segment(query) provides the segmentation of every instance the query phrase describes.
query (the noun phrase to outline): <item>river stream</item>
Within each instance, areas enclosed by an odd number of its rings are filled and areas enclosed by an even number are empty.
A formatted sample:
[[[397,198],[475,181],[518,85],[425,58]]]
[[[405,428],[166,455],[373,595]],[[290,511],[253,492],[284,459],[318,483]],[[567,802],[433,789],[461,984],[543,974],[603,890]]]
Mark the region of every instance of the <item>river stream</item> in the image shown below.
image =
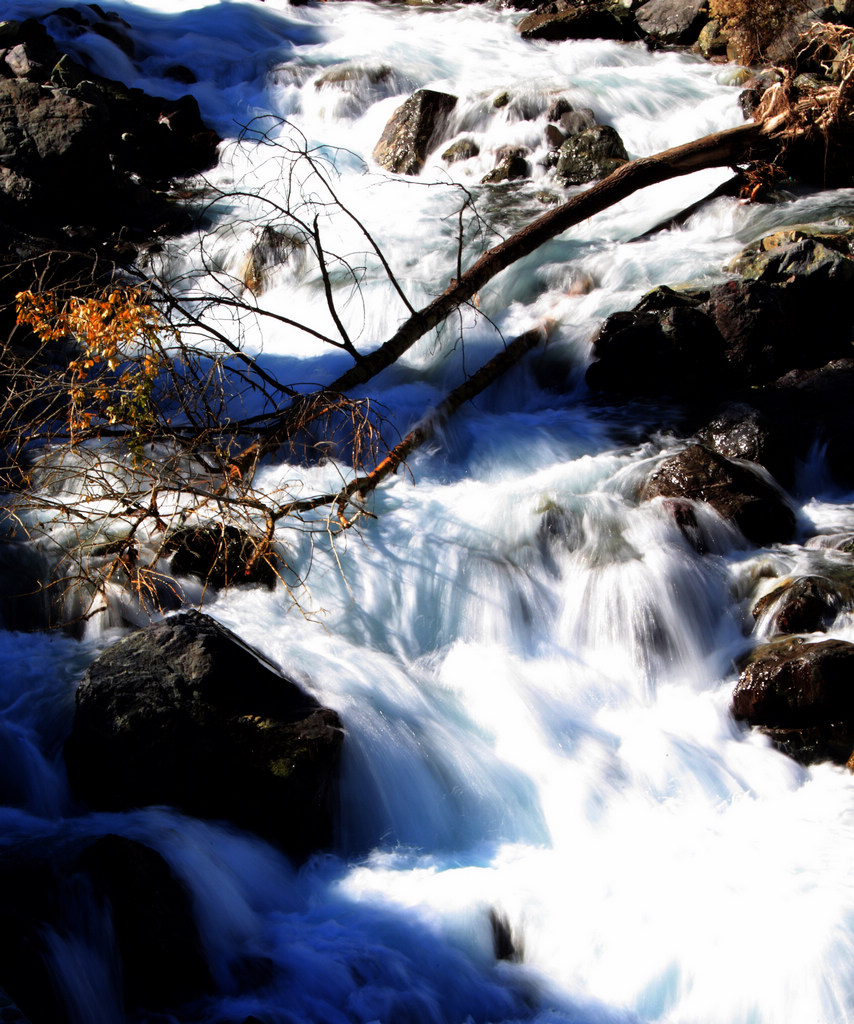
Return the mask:
[[[159,807],[121,815],[87,814],[69,796],[59,750],[70,725],[74,688],[89,660],[121,631],[94,622],[85,636],[2,633],[2,842],[117,831],[159,849],[190,889],[219,994],[182,1016],[151,1016],[151,1021],[241,1022],[252,1013],[266,1024],[457,1024],[533,1020],[540,1024],[840,1024],[854,1019],[854,792],[848,772],[825,764],[804,770],[730,717],[736,659],[756,641],[748,600],[760,576],[802,569],[810,553],[797,544],[758,551],[709,511],[702,519],[708,551],[698,555],[659,502],[638,505],[637,488],[657,459],[680,444],[666,409],[651,433],[631,406],[588,402],[583,376],[597,324],[656,285],[723,281],[727,263],[745,244],[780,226],[854,212],[851,192],[796,195],[773,207],[717,198],[677,228],[643,234],[712,191],[729,173],[709,170],[645,190],[559,237],[494,279],[463,314],[426,338],[366,389],[401,434],[504,343],[544,318],[557,322],[548,344],[451,419],[371,500],[376,518],[335,539],[282,524],[279,537],[300,575],[311,564],[298,609],[285,589],[232,589],[204,607],[341,714],[347,734],[335,849],[296,869],[260,840]],[[332,2],[292,8],[281,0],[127,2],[113,2],[145,48],[136,60],[92,33],[68,42],[106,74],[170,98],[189,90],[226,142],[211,181],[224,192],[254,193],[214,204],[205,235],[169,245],[158,269],[223,291],[238,273],[299,149],[321,158],[342,203],[370,228],[415,308],[442,290],[461,263],[545,210],[541,192],[561,193],[543,159],[546,109],[557,94],[616,128],[634,158],[740,123],[738,68],[607,41],[529,43],[513,30],[519,13],[490,5],[406,6]],[[436,149],[418,178],[384,173],[370,156],[387,120],[413,89],[427,87],[459,97],[446,138],[471,137],[481,155],[449,166]],[[247,329],[241,342],[286,381],[322,384],[346,369],[350,357],[281,324]],[[57,935],[54,966],[75,1023],[120,1024],[126,1019],[96,953]],[[357,287],[341,273],[340,309],[356,346],[367,352],[393,333],[406,312],[376,261],[362,260]],[[325,331],[331,329],[318,272],[294,259],[272,273],[263,303]],[[829,488],[818,465],[804,467],[795,501],[802,537],[854,528],[852,497]],[[306,492],[334,484],[349,468],[332,459],[316,466],[267,465],[261,486],[299,478]],[[501,146],[532,147],[532,179],[481,187]],[[365,241],[339,209],[323,211],[324,244],[358,262]],[[231,964],[243,955],[267,956],[275,967],[270,984],[248,994],[233,983]],[[496,961],[490,917],[504,920],[517,950],[516,960]],[[378,72],[318,84],[327,71],[352,64]],[[6,16],[48,12],[56,3],[12,1]],[[177,62],[193,70],[198,83],[182,87],[164,73]],[[458,235],[460,207],[470,196],[481,214]],[[843,614],[829,634],[854,641],[854,622]]]

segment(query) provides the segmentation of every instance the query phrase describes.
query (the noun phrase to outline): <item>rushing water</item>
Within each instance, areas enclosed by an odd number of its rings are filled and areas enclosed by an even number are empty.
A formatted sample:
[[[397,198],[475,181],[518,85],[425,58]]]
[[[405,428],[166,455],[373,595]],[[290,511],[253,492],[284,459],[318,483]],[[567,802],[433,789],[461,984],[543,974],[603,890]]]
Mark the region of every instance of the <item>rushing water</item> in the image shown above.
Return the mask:
[[[726,174],[714,170],[648,189],[572,230],[496,278],[461,322],[420,344],[369,388],[402,432],[502,343],[488,318],[509,338],[545,315],[559,322],[547,348],[463,410],[375,498],[376,518],[332,547],[281,528],[298,569],[313,560],[304,617],[285,591],[233,590],[205,607],[341,713],[347,735],[336,850],[296,870],[261,842],[159,808],[121,815],[86,815],[69,799],[59,754],[82,668],[116,631],[84,638],[5,633],[0,731],[3,844],[44,836],[120,832],[157,848],[189,886],[220,995],[178,1020],[422,1024],[529,1020],[571,1024],[839,1024],[854,1019],[854,798],[850,774],[826,765],[804,770],[732,721],[728,711],[736,657],[754,642],[747,601],[761,576],[801,570],[815,554],[795,545],[757,552],[710,512],[700,517],[709,553],[698,555],[658,504],[637,505],[637,485],[673,438],[644,439],[629,409],[585,406],[582,376],[596,324],[656,284],[717,279],[740,246],[778,226],[853,209],[850,194],[803,196],[779,207],[755,208],[717,199],[679,229],[638,236],[711,191]],[[514,34],[516,13],[488,6],[426,7],[165,0],[157,7],[134,1],[111,4],[132,23],[146,49],[134,63],[107,39],[87,34],[72,42],[108,75],[171,97],[186,90],[163,75],[177,61],[193,69],[203,116],[232,141],[251,123],[268,132],[267,145],[228,143],[212,181],[274,196],[293,145],[322,146],[340,196],[377,237],[416,307],[455,274],[457,215],[466,188],[476,196],[485,224],[464,239],[465,257],[544,210],[537,192],[556,188],[540,159],[546,107],[558,93],[617,128],[634,157],[740,122],[735,72],[691,57],[598,41],[532,45]],[[419,86],[459,96],[449,133],[475,138],[482,156],[448,167],[435,152],[417,180],[380,172],[370,153],[393,110]],[[98,954],[58,934],[50,947],[75,1023],[120,1024],[124,1017]],[[347,359],[280,325],[244,339],[287,380],[322,383],[344,368]],[[356,343],[367,350],[391,334],[405,313],[382,274],[370,264],[344,314]],[[204,250],[217,258],[208,288],[239,272],[266,206],[219,205]],[[264,303],[326,329],[318,275],[290,263],[272,281]],[[803,535],[854,528],[854,507],[805,469],[798,505]],[[532,182],[479,189],[500,146],[534,147]],[[246,995],[231,983],[230,967],[244,954],[268,956],[276,968],[270,985]],[[516,962],[495,962],[490,914],[504,918],[522,955]],[[364,248],[347,219],[330,213],[323,222],[330,249]],[[317,86],[324,71],[351,62],[388,73]],[[201,264],[186,239],[166,255],[176,275]],[[7,2],[8,16],[47,12],[55,3]],[[302,471],[314,487],[341,470],[329,464]],[[281,465],[265,470],[270,488],[296,471]],[[854,622],[842,615],[832,634],[854,640]]]

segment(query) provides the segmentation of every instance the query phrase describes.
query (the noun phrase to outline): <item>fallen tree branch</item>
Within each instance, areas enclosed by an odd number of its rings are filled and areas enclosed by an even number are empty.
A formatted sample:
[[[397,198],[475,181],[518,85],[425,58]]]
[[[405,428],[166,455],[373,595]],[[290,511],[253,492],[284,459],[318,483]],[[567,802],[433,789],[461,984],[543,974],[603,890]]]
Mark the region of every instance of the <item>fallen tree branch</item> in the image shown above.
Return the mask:
[[[331,390],[345,392],[364,384],[393,363],[428,331],[442,322],[455,309],[469,299],[497,274],[569,228],[608,208],[642,188],[699,170],[743,162],[774,143],[771,135],[783,125],[775,119],[765,123],[747,123],[653,155],[628,162],[586,190],[546,213],[498,245],[488,250],[460,277],[452,281],[444,292],[408,319],[389,340],[329,385]]]
[[[554,326],[553,322],[547,321],[516,338],[455,389],[426,417],[405,436],[371,472],[355,478],[338,491],[284,504],[272,514],[275,520],[294,514],[333,504],[338,508],[338,520],[345,527],[352,524],[345,519],[346,506],[357,496],[362,500],[390,475],[394,474],[412,453],[434,435],[438,425],[447,421],[463,404],[478,395],[514,365],[535,346],[546,341]]]
[[[775,137],[783,126],[784,118],[773,118],[767,121],[747,123],[625,164],[583,192],[573,196],[565,203],[549,211],[498,245],[488,250],[466,271],[426,306],[409,317],[393,336],[326,387],[317,390],[345,393],[364,384],[393,364],[417,341],[476,293],[497,274],[569,228],[608,208],[642,188],[703,169],[740,163],[766,152],[777,144]],[[278,413],[278,425],[260,441],[256,454],[270,452],[286,439],[295,421],[299,422],[301,399],[297,399]]]

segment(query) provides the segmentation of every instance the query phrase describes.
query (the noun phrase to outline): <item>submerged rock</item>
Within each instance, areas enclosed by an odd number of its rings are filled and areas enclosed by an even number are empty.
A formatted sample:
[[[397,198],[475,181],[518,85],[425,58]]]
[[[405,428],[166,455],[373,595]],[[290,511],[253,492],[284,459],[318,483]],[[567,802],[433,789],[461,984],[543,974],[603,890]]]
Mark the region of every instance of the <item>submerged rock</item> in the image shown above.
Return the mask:
[[[457,98],[451,95],[431,90],[422,89],[417,91],[398,108],[387,124],[373,152],[374,159],[382,166],[396,173],[409,174],[418,174],[423,167],[427,156],[436,144],[447,117],[456,104]]]
[[[759,646],[743,669],[733,694],[732,711],[735,718],[762,728],[779,748],[802,763],[808,764],[828,759],[844,765],[854,748],[854,644],[833,639],[809,644],[797,639],[788,639]]]
[[[793,455],[804,459],[812,455],[816,446],[820,445],[824,463],[836,482],[848,485],[854,483],[854,405],[851,400],[854,389],[854,359],[837,359],[817,368],[792,370],[776,381],[752,394],[752,403],[788,436]]]
[[[442,153],[442,159],[449,163],[454,163],[469,159],[478,156],[480,152],[479,146],[470,137],[457,140]]]
[[[662,462],[650,477],[641,492],[641,500],[650,500],[656,497],[681,498],[706,502],[725,519],[733,521],[748,540],[758,544],[766,544],[793,539],[795,529],[795,516],[782,495],[771,484],[745,466],[731,461],[701,445],[695,444]]]
[[[274,842],[298,859],[331,843],[333,808],[342,735],[339,717],[278,672],[228,630],[200,612],[188,612],[149,626],[117,642],[93,662],[79,687],[73,729],[64,751],[69,778],[75,791],[93,807],[112,810],[166,803],[198,817],[229,820]]]
[[[262,294],[268,286],[269,272],[276,267],[285,264],[294,253],[302,249],[304,242],[298,237],[266,225],[257,233],[247,255],[241,277],[245,286],[257,296]]]
[[[854,607],[854,591],[850,586],[830,580],[822,576],[809,575],[786,581],[758,600],[753,609],[753,616],[757,619],[767,614],[773,614],[773,625],[776,631],[782,634],[825,632],[844,608]]]

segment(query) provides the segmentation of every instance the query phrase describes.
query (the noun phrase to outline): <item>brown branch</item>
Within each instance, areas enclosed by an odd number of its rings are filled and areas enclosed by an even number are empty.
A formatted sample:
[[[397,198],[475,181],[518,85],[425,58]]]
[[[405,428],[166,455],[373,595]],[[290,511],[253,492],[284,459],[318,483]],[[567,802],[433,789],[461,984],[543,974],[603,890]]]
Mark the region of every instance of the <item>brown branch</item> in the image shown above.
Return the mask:
[[[501,271],[569,228],[608,208],[642,188],[698,170],[741,162],[768,145],[770,133],[780,126],[775,121],[766,123],[749,123],[625,164],[590,188],[543,215],[497,246],[487,251],[440,295],[406,321],[390,339],[329,385],[332,391],[346,392],[365,383],[393,363],[427,332],[445,320],[452,311],[469,299]]]
[[[275,519],[333,504],[338,508],[338,520],[345,524],[344,512],[347,505],[356,494],[363,499],[385,479],[396,472],[411,454],[434,435],[437,425],[445,422],[466,402],[478,395],[521,359],[529,351],[538,344],[546,341],[555,324],[549,321],[517,337],[464,382],[448,394],[430,415],[426,417],[407,434],[370,473],[355,478],[339,491],[290,502],[280,507],[274,514]]]
[[[651,156],[630,161],[583,192],[573,196],[565,203],[546,213],[495,247],[486,251],[467,271],[451,282],[444,292],[406,320],[392,337],[318,393],[326,391],[345,393],[364,384],[393,364],[417,341],[476,293],[497,274],[569,228],[608,208],[642,188],[702,169],[738,164],[776,145],[775,133],[782,128],[782,118],[774,118],[763,123],[753,122],[707,136]],[[259,446],[262,452],[272,451],[289,435],[300,416],[298,402],[281,409],[275,429],[268,431]]]

